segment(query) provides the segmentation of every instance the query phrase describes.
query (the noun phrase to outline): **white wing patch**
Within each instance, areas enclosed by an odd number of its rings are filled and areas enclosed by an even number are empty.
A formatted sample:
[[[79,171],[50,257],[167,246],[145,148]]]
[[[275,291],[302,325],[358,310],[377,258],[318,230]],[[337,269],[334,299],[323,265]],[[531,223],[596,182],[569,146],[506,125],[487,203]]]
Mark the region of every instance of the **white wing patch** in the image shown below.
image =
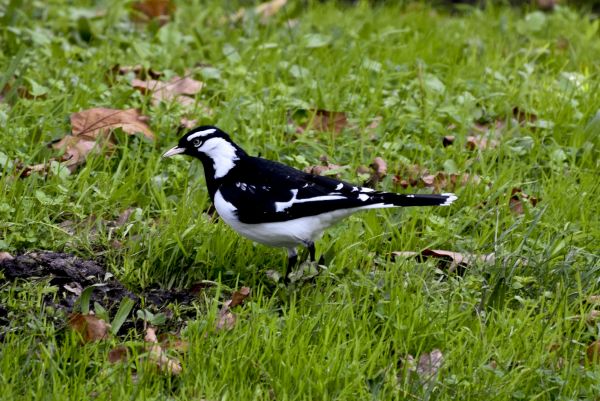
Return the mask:
[[[302,203],[311,202],[333,200],[346,199],[346,197],[341,195],[330,195],[318,196],[310,198],[302,199],[297,199],[298,189],[291,189],[292,197],[289,201],[281,202],[275,202],[275,206],[276,212],[281,212],[298,203]]]
[[[369,195],[365,194],[359,194],[358,197],[359,200],[363,201],[367,201],[370,197]]]
[[[190,141],[198,137],[200,137],[212,134],[212,133],[216,132],[216,129],[206,129],[208,130],[204,130],[196,132],[195,133],[188,136],[187,140]]]
[[[444,203],[443,203],[439,206],[448,206],[458,199],[458,198],[455,194],[451,193],[444,193],[441,195],[447,196],[447,198]]]
[[[371,188],[363,187],[360,188],[361,192],[375,192],[375,190]]]
[[[343,183],[341,183],[337,185],[335,189],[337,191],[341,190],[343,187],[344,186]]]

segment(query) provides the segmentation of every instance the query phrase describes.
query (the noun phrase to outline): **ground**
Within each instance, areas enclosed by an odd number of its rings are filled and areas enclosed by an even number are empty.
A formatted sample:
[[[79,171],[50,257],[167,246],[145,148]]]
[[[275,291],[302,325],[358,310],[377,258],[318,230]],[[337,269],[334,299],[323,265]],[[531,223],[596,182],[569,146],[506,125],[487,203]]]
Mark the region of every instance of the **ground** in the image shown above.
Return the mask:
[[[600,396],[598,313],[600,161],[599,19],[585,11],[559,6],[550,11],[506,7],[435,9],[421,3],[389,4],[273,1],[267,7],[245,2],[181,2],[161,10],[105,1],[27,3],[0,0],[0,253],[0,353],[0,399],[207,399],[474,399],[592,400]],[[160,159],[162,153],[176,144],[184,125],[217,124],[249,153],[379,189],[407,193],[455,192],[459,199],[451,207],[376,211],[355,215],[329,231],[316,245],[327,266],[315,277],[316,266],[305,266],[288,288],[276,279],[285,266],[286,252],[257,245],[237,235],[212,213],[200,163],[186,158]],[[102,340],[83,335],[75,322],[91,315],[114,324]],[[110,108],[109,130],[88,129],[105,111]],[[46,251],[61,254],[58,266],[44,257]],[[18,274],[17,263],[29,263],[31,274]],[[82,278],[72,266],[94,271]],[[153,342],[153,332],[173,342]]]

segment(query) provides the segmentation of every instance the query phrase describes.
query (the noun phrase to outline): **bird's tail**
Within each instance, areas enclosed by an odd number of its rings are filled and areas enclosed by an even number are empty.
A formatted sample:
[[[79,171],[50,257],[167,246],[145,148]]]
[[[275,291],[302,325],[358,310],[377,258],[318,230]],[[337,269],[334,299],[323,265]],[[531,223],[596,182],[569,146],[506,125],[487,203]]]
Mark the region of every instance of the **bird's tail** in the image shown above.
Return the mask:
[[[381,196],[381,201],[387,206],[398,206],[402,207],[419,206],[448,206],[458,199],[453,193],[433,194],[409,194],[385,193],[376,194]]]

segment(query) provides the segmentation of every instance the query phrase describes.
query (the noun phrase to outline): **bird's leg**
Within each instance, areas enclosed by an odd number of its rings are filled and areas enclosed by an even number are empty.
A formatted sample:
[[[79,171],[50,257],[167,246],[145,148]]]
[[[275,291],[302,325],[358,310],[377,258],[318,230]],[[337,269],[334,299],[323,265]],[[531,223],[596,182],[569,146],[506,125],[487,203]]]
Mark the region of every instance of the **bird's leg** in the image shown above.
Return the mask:
[[[307,248],[309,252],[309,257],[311,262],[312,262],[316,261],[315,257],[316,255],[316,251],[314,242],[310,242],[307,244]]]
[[[284,276],[284,283],[289,283],[289,279],[288,276],[294,266],[297,264],[298,256],[297,252],[295,248],[289,248],[288,250],[287,248],[288,256],[288,264],[287,264]]]

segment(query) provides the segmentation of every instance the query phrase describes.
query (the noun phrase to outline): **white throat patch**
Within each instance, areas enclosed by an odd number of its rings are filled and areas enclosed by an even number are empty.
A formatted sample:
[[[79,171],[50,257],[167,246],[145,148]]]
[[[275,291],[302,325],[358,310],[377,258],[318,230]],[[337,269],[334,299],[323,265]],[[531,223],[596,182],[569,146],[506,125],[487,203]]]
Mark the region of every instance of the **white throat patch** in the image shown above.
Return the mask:
[[[235,165],[235,161],[240,159],[238,158],[235,147],[230,143],[224,139],[219,137],[215,137],[209,139],[197,149],[198,151],[205,154],[212,159],[215,172],[214,178],[220,178],[226,175]]]

